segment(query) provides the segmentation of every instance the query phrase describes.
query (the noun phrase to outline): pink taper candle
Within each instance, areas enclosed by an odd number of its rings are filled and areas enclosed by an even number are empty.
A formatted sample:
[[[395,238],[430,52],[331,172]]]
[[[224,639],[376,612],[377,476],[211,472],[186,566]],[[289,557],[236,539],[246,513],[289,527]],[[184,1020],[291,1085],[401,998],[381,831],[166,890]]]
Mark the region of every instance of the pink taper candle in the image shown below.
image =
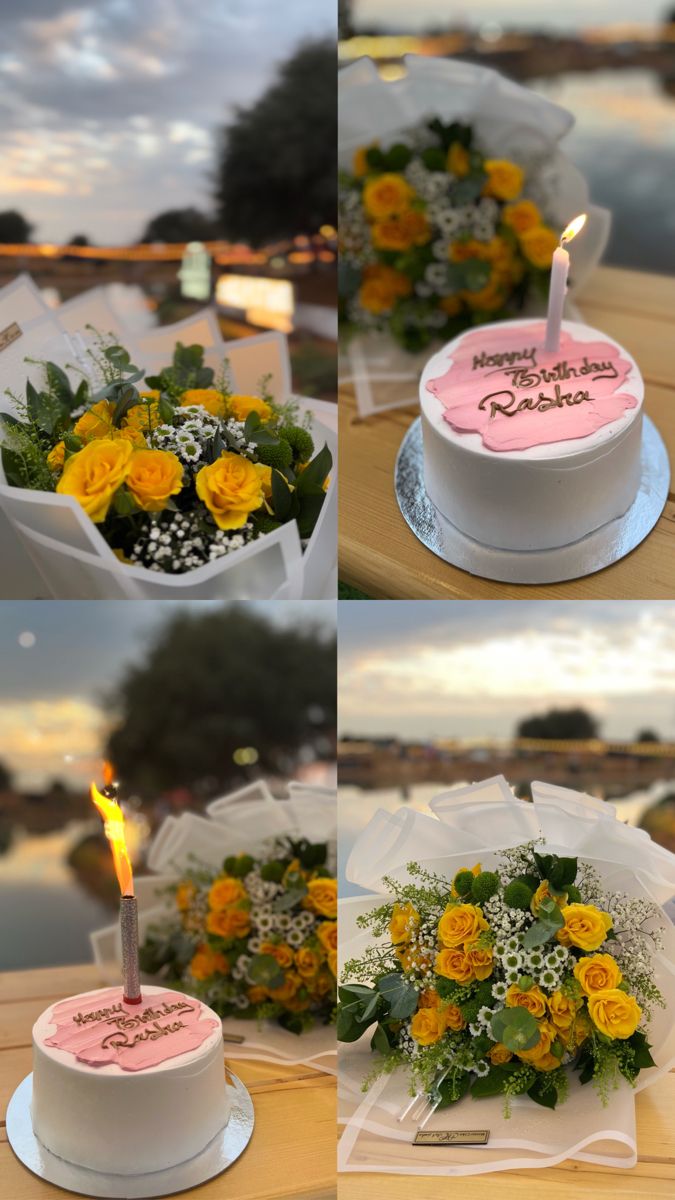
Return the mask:
[[[555,353],[559,349],[561,329],[569,268],[569,254],[565,246],[583,227],[586,221],[586,215],[582,214],[570,223],[561,235],[560,244],[553,254],[550,281],[547,319],[544,349],[546,353]]]

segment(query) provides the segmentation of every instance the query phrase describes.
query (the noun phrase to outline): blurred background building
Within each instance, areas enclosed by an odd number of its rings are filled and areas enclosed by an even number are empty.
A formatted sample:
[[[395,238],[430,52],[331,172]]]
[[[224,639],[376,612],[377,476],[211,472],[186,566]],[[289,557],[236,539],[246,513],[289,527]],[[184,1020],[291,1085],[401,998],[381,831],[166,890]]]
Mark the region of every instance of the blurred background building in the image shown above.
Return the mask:
[[[531,781],[542,780],[589,793],[615,805],[620,818],[647,830],[654,839],[675,853],[675,605],[669,602],[540,602],[393,602],[341,604],[340,623],[340,719],[338,748],[340,855],[345,895],[352,890],[344,881],[344,865],[353,841],[378,806],[392,811],[405,803],[423,809],[443,789],[503,774],[519,796],[529,798]]]
[[[166,815],[203,811],[207,801],[262,777],[282,797],[289,779],[334,786],[336,746],[336,685],[335,604],[330,602],[250,602],[244,607],[218,602],[115,603],[102,602],[2,603],[0,617],[0,970],[89,959],[88,930],[108,923],[120,900],[101,821],[88,795],[91,780],[101,783],[104,757],[114,762],[135,870],[141,874],[148,842]]]
[[[471,0],[471,4],[440,0],[419,0],[414,6],[402,0],[340,0],[340,63],[344,65],[364,55],[372,56],[386,79],[394,80],[402,75],[404,54],[454,57],[491,67],[569,109],[577,123],[564,142],[565,151],[587,177],[594,202],[613,210],[613,230],[605,261],[615,265],[666,273],[675,272],[675,213],[671,201],[675,140],[675,9],[661,0],[644,0],[638,7],[629,0],[571,0],[563,4],[533,4],[516,0]]]
[[[149,0],[137,6],[118,0],[57,0],[49,6],[30,0],[25,5],[4,5],[0,73],[0,286],[27,270],[54,306],[93,286],[117,284],[116,306],[124,308],[124,286],[142,290],[147,319],[168,324],[214,301],[224,336],[229,339],[275,327],[290,335],[295,391],[325,399],[336,398],[335,88],[334,79],[336,11],[332,0],[296,0],[287,12],[259,0],[226,4],[203,0],[197,13],[170,0]]]

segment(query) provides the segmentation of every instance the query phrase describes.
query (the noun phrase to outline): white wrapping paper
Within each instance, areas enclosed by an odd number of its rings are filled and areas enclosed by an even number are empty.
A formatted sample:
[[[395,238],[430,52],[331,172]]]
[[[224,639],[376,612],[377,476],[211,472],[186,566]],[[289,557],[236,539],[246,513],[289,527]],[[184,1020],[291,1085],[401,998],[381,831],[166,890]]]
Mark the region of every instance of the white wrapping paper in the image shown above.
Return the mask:
[[[286,799],[276,800],[265,783],[261,780],[212,801],[207,808],[208,818],[187,812],[178,817],[167,817],[153,839],[146,858],[153,874],[134,880],[139,912],[139,938],[142,943],[150,928],[177,920],[172,896],[166,896],[166,888],[178,882],[184,870],[196,864],[219,870],[225,856],[245,852],[256,856],[270,839],[285,837],[304,837],[311,841],[329,843],[329,867],[335,871],[337,826],[335,791],[291,782]],[[268,1021],[260,1023],[228,1017],[223,1020],[223,1033],[245,1038],[241,1045],[226,1041],[226,1057],[253,1059],[286,1065],[307,1065],[330,1074],[337,1074],[335,1026],[318,1026],[298,1036]],[[119,922],[91,934],[94,957],[108,983],[118,981],[121,961]]]
[[[360,1085],[373,1064],[368,1037],[339,1048],[339,1122],[345,1126],[339,1149],[339,1170],[458,1176],[502,1170],[552,1166],[569,1158],[605,1166],[630,1168],[636,1164],[635,1095],[675,1066],[675,930],[664,913],[664,950],[655,955],[656,981],[667,1002],[666,1011],[655,1007],[649,1034],[656,1066],[642,1071],[634,1090],[624,1080],[604,1108],[594,1089],[571,1078],[569,1098],[552,1113],[524,1097],[515,1098],[510,1119],[503,1118],[503,1097],[474,1101],[468,1096],[449,1109],[435,1112],[426,1129],[490,1129],[487,1147],[413,1147],[416,1122],[396,1120],[409,1095],[407,1074],[402,1070],[380,1080],[364,1094]],[[430,804],[433,816],[405,809],[393,814],[377,811],[356,841],[345,868],[348,880],[370,890],[370,894],[339,902],[340,964],[362,954],[373,933],[357,928],[357,917],[383,901],[382,874],[409,880],[406,864],[414,860],[451,878],[459,868],[480,861],[485,870],[494,865],[499,851],[542,836],[548,852],[577,856],[597,868],[606,887],[663,904],[675,893],[675,856],[652,842],[645,833],[620,822],[613,806],[581,793],[543,783],[532,784],[533,804],[518,800],[502,776],[440,794]]]
[[[534,197],[561,229],[575,216],[585,211],[589,218],[583,236],[574,245],[570,295],[564,314],[571,317],[574,298],[602,257],[609,235],[611,213],[591,204],[586,181],[557,145],[575,122],[571,113],[488,68],[454,60],[409,55],[404,58],[406,76],[393,82],[384,82],[371,59],[363,58],[339,72],[339,164],[348,169],[357,147],[387,138],[432,116],[471,123],[485,149],[500,158],[508,156],[525,165],[546,159],[546,167],[539,172],[541,195]],[[430,346],[421,355],[408,353],[383,332],[353,335],[342,348],[340,372],[342,383],[354,383],[359,413],[364,416],[391,408],[418,404],[418,380],[425,362],[436,347]],[[536,316],[546,312],[543,304],[533,305],[525,316]]]

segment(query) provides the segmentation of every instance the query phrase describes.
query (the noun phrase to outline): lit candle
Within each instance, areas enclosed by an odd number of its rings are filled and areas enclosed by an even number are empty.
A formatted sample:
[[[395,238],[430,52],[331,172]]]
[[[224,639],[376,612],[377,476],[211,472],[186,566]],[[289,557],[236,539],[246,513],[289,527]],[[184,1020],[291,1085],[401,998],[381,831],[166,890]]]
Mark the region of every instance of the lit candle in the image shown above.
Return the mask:
[[[580,232],[586,221],[586,214],[581,214],[568,225],[561,235],[560,244],[553,254],[550,282],[546,331],[544,348],[545,352],[557,352],[559,348],[564,302],[566,296],[569,267],[569,254],[565,247],[567,243]]]
[[[105,763],[105,786],[101,793],[93,782],[91,786],[91,798],[104,821],[104,831],[111,847],[115,871],[121,891],[120,920],[122,955],[123,998],[126,1003],[134,1004],[142,1002],[139,966],[137,902],[134,893],[133,874],[127,848],[124,827],[124,816],[116,797],[117,790],[110,764]]]

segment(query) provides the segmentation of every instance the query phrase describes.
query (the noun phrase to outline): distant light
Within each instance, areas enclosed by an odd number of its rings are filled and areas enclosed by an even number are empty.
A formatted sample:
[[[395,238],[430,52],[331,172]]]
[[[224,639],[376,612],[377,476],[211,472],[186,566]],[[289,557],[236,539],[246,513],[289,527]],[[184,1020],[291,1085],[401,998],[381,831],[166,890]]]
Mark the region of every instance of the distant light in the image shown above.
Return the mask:
[[[259,754],[256,748],[252,747],[242,747],[234,751],[233,756],[234,763],[238,766],[254,765],[259,759]]]
[[[32,648],[36,643],[37,639],[35,633],[28,631],[22,631],[18,637],[18,644],[23,648]]]
[[[330,224],[325,224],[320,227],[320,234],[325,238],[330,240],[336,237],[337,233],[336,229]]]
[[[503,28],[498,22],[487,22],[479,28],[479,36],[482,41],[486,43],[496,43],[502,39],[504,32]]]
[[[293,327],[294,297],[291,281],[264,277],[224,274],[218,280],[216,286],[216,301],[222,308],[242,312],[249,323],[290,332]]]

